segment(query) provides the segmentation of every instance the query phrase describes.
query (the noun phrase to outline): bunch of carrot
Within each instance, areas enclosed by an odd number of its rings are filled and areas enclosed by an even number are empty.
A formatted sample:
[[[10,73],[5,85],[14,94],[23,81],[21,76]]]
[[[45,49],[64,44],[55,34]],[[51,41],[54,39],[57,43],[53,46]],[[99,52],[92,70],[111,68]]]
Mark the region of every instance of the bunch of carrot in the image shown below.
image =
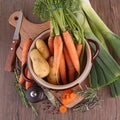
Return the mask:
[[[73,12],[72,12],[67,8],[62,7],[65,1],[57,0],[58,1],[48,0],[41,0],[43,1],[37,0],[35,4],[35,6],[34,10],[37,14],[40,13],[42,14],[40,16],[46,17],[44,13],[46,13],[48,19],[46,19],[51,21],[51,30],[50,35],[48,39],[48,44],[49,50],[52,56],[54,56],[54,64],[53,62],[56,72],[56,74],[59,74],[63,84],[67,84],[68,82],[72,82],[75,78],[74,76],[76,72],[78,76],[81,74],[81,66],[84,53],[85,43],[83,31],[82,27],[77,20]],[[43,8],[45,12],[43,13],[40,12],[43,11]],[[70,80],[68,81],[67,82],[67,77]],[[42,7],[44,4],[44,8]]]
[[[29,39],[27,40],[26,40],[23,46],[23,48],[21,58],[21,62],[22,66],[21,64],[22,67],[25,63],[26,65],[27,59],[27,57],[29,49],[33,41],[31,40],[33,39]],[[30,79],[31,81],[32,82],[26,81],[25,80],[21,72],[21,75],[20,73],[19,82],[21,84],[25,84],[25,88],[27,89],[32,86],[33,86],[34,82],[32,77],[28,69],[28,67],[25,68],[25,73],[26,77]]]
[[[53,37],[50,36],[48,40],[48,45],[50,52],[51,50],[51,55],[55,56],[54,57],[54,61],[53,64],[56,70],[56,73],[59,74],[63,84],[67,84],[68,82],[72,82],[74,79],[74,75],[77,70],[78,75],[80,75],[80,57],[82,49],[82,44],[77,44],[75,45],[73,41],[73,39],[69,32],[67,31],[66,31],[61,34],[63,35],[56,35]],[[70,81],[67,81],[67,77],[69,80]],[[68,77],[67,76],[68,74]]]

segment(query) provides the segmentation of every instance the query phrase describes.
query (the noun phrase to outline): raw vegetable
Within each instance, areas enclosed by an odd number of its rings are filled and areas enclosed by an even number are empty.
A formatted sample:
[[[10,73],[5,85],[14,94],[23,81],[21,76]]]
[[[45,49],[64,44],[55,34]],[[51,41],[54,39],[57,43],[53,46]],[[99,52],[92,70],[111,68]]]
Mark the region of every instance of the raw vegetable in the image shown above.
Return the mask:
[[[69,90],[64,90],[62,97],[62,101],[61,99],[62,104],[66,106],[67,105],[71,102],[75,100],[75,99],[78,95],[71,89],[67,89]]]
[[[67,84],[67,72],[65,60],[65,58],[63,52],[61,57],[60,64],[60,69],[59,67],[60,75],[61,79],[63,84]]]
[[[78,56],[77,51],[75,47],[75,45],[71,36],[69,32],[67,31],[66,31],[62,33],[64,41],[65,44],[69,54],[71,60],[75,68],[78,73],[79,75],[80,73],[80,64]]]
[[[95,62],[94,61],[93,67],[90,74],[91,78],[91,83],[92,87],[96,89],[100,89],[102,87],[107,85],[111,85],[112,95],[115,96],[120,95],[120,91],[119,91],[118,87],[115,87],[117,83],[117,86],[120,80],[120,67],[119,65],[113,58],[110,54],[109,52],[106,44],[105,41],[106,40],[110,43],[114,50],[117,56],[120,58],[120,53],[118,52],[120,48],[120,37],[113,33],[105,24],[97,14],[92,7],[89,1],[90,0],[81,0],[80,3],[81,1],[80,5],[81,9],[78,14],[78,19],[84,21],[84,26],[85,34],[86,38],[91,39],[93,39],[99,42],[100,48],[100,52],[98,57]]]
[[[75,0],[70,1],[66,0],[67,1],[59,0],[56,1],[52,0],[36,0],[35,3],[34,10],[34,14],[38,15],[43,21],[48,20],[50,20],[51,24],[50,38],[51,36],[54,37],[54,43],[53,47],[51,47],[53,43],[48,40],[48,44],[50,51],[52,51],[54,46],[54,54],[51,52],[54,56],[54,63],[56,70],[56,72],[58,72],[60,63],[60,59],[63,52],[63,48],[59,49],[61,50],[57,49],[60,48],[60,44],[59,46],[56,44],[59,44],[58,40],[56,39],[58,36],[63,39],[61,39],[61,43],[64,42],[68,50],[68,55],[69,53],[70,58],[75,69],[74,71],[77,71],[77,74],[80,75],[80,61],[82,62],[84,52],[85,42],[83,29],[76,18],[75,13],[74,15],[73,11],[75,12],[77,8],[78,10],[78,5],[79,1],[73,1]],[[79,59],[75,45],[77,43],[81,43],[82,45],[82,53],[80,60]],[[71,81],[75,80],[72,78],[73,80],[69,80]],[[72,73],[73,75],[74,76],[74,73]],[[44,11],[46,12],[43,12]]]
[[[50,67],[50,71],[47,77],[48,82],[52,84],[56,84],[55,85],[59,84],[59,74],[56,74],[56,71],[54,66],[53,65],[53,61],[54,59],[52,55],[48,60],[49,65]]]
[[[25,81],[22,75],[23,74],[20,74],[19,81],[20,84],[23,84]]]
[[[28,51],[33,41],[31,40],[33,39],[30,39],[26,40],[26,41],[23,46],[22,55],[21,62],[22,66],[26,63],[27,59]],[[23,74],[20,74],[19,81],[20,84],[23,84],[25,81],[22,75]]]
[[[67,112],[67,108],[63,105],[62,104],[59,108],[59,110],[62,114],[63,113]]]
[[[23,46],[22,55],[22,59],[21,57],[22,61],[21,59],[22,65],[24,65],[26,63],[27,59],[28,52],[31,45],[33,41],[31,40],[33,39],[29,39],[27,40],[26,40]]]
[[[68,72],[69,82],[73,82],[74,80],[75,69],[69,55],[67,49],[65,45],[63,49],[66,62],[67,68],[68,68]]]
[[[120,51],[119,53],[120,49],[120,37],[111,31],[105,24],[97,14],[92,7],[89,1],[90,0],[80,0],[80,4],[87,17],[87,19],[93,23],[94,23],[94,24],[99,31],[102,35],[110,44],[114,50],[117,56],[120,58]]]
[[[39,51],[42,56],[46,59],[48,59],[50,57],[50,53],[46,44],[42,39],[37,39],[36,42],[36,47]]]
[[[34,49],[30,51],[30,56],[32,63],[32,67],[34,72],[39,78],[43,78],[47,76],[49,73],[49,65],[47,61],[45,59],[40,53],[37,49]]]
[[[27,79],[28,77],[30,81],[31,80],[30,82],[28,81],[25,82],[25,86],[26,90],[34,85],[34,81],[33,78],[30,73],[28,69],[27,72]]]
[[[50,36],[49,36],[48,40],[48,44],[49,50],[51,55],[54,55],[54,45],[53,47],[54,41],[54,37]]]
[[[63,44],[62,37],[60,35],[56,35],[54,38],[54,62],[53,62],[56,72],[56,74],[60,74],[59,73],[60,62],[63,50]]]
[[[82,51],[82,45],[83,44],[80,43],[76,44],[77,53],[79,58],[80,58]]]

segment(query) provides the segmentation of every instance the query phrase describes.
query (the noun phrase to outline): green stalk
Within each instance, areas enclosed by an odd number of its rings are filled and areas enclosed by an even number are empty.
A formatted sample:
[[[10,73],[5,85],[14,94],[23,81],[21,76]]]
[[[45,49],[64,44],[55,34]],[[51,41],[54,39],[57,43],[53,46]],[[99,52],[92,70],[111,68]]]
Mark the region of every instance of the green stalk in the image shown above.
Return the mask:
[[[103,63],[108,67],[111,72],[115,74],[115,76],[119,76],[120,74],[120,66],[119,65],[113,58],[103,45],[99,40],[93,33],[87,21],[87,19],[84,24],[85,36],[87,39],[92,39],[97,41],[100,47],[100,52],[98,57],[100,57]],[[81,18],[82,20],[82,17]]]
[[[103,36],[102,35],[98,29],[93,22],[89,19],[88,21],[92,31],[101,43],[106,49],[107,51],[108,49],[106,43]]]
[[[109,71],[107,74],[107,72],[104,68],[104,64],[103,66],[100,66],[104,63],[103,62],[99,64],[98,64],[98,60],[96,60],[95,63],[97,62],[98,65],[96,66],[96,64],[93,64],[93,67],[94,65],[96,69],[92,69],[90,74],[91,78],[91,86],[96,89],[98,89],[102,87],[110,84],[110,87],[113,98],[114,97],[120,96],[120,88],[119,90],[120,83],[120,79],[119,75],[112,80],[109,79]],[[102,39],[101,35],[104,35],[100,33],[102,32],[101,31],[103,32],[104,30],[98,30],[98,27],[101,27],[101,26],[96,26],[96,24],[94,24],[94,22],[89,18],[91,17],[83,18],[87,16],[87,15],[85,12],[86,16],[84,14],[82,10],[81,10],[78,15],[78,19],[81,20],[81,18],[83,19],[82,22],[85,18],[86,19],[84,24],[85,36],[90,39],[94,39],[100,41],[101,44],[104,48],[105,49],[107,50],[108,49],[106,45],[103,43],[105,42],[104,39],[105,37]],[[92,77],[94,77],[94,70],[96,70],[95,72],[95,76],[97,73],[97,78],[100,78],[98,79],[97,80],[98,83],[95,84],[97,84],[96,86],[93,84],[94,80]],[[109,31],[107,27],[106,26],[105,24],[106,31],[107,30]],[[100,73],[99,68],[101,68],[102,70]],[[100,60],[99,60],[100,63],[102,61]],[[112,67],[109,68],[112,70]],[[103,70],[102,68],[100,67],[103,67]],[[114,69],[113,72],[115,72]],[[115,41],[114,39],[113,42]],[[119,66],[118,63],[117,65]],[[104,24],[103,22],[102,24]],[[104,27],[103,25],[102,28],[103,27]],[[90,3],[89,4],[90,6]],[[98,20],[97,21],[98,23]],[[117,50],[117,47],[116,48]],[[104,73],[101,73],[102,72]]]
[[[111,31],[105,24],[97,14],[93,8],[92,7],[89,0],[80,0],[81,3],[80,4],[87,17],[87,18],[91,20],[91,22],[93,22],[103,36],[107,41],[108,39],[108,41],[113,48],[117,56],[120,58],[120,51],[119,53],[120,49],[120,37]]]
[[[107,82],[105,78],[105,76],[103,70],[100,65],[99,65],[97,61],[94,62],[94,68],[95,66],[96,70],[98,81],[99,87],[104,85],[108,83]],[[92,73],[92,70],[91,71]],[[93,74],[94,74],[94,73],[93,72]]]
[[[54,17],[51,21],[52,21],[52,25],[53,29],[55,35],[60,35],[60,32],[59,27],[55,20],[54,21]]]
[[[118,81],[117,79],[114,83],[110,84],[111,93],[113,97],[115,97],[120,96],[120,77],[118,77]]]

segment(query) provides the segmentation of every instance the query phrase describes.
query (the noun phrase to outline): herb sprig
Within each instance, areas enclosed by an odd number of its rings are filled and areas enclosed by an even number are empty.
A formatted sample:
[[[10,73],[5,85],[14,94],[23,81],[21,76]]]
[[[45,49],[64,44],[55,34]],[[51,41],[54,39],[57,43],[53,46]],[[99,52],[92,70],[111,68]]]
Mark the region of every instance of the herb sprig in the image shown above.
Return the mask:
[[[25,90],[24,85],[23,87],[20,83],[19,85],[18,79],[19,81],[20,71],[21,73],[20,68],[18,61],[19,62],[18,58],[16,58],[16,65],[14,69],[15,78],[15,82],[14,80],[15,84],[16,90],[22,102],[25,106],[26,107],[30,107],[37,117],[38,115],[37,110],[36,109],[31,102],[28,101],[25,94]]]

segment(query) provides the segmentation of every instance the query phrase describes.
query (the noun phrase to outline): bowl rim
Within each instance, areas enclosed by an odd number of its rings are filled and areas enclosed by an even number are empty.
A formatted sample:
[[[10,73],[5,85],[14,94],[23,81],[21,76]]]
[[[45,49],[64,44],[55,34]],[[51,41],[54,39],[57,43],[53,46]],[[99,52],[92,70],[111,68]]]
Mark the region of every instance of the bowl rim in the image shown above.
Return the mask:
[[[77,79],[70,83],[63,85],[56,85],[49,83],[43,79],[42,78],[38,78],[33,71],[32,67],[31,66],[31,61],[29,55],[30,57],[30,51],[34,48],[36,40],[39,38],[40,38],[45,35],[50,33],[50,29],[49,29],[47,30],[46,30],[39,34],[34,40],[31,46],[30,47],[28,54],[27,62],[28,68],[32,76],[39,86],[41,86],[41,85],[47,88],[55,90],[62,90],[74,87],[74,86],[79,85],[86,79],[92,67],[92,61],[91,63],[92,57],[91,50],[90,46],[87,41],[86,39],[85,41],[86,47],[85,49],[87,58],[85,67],[83,71],[79,77]]]

